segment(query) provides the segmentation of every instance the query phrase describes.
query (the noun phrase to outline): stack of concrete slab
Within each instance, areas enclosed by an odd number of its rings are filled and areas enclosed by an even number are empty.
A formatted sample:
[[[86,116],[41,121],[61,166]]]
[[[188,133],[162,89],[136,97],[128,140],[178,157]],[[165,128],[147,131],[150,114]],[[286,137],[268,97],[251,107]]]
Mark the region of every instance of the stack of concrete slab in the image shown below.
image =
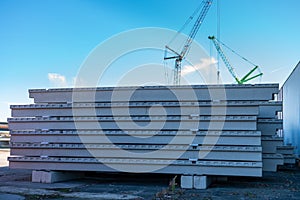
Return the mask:
[[[263,171],[273,171],[273,172],[277,171],[277,167],[284,164],[284,159],[283,155],[277,152],[277,147],[283,146],[283,137],[277,133],[282,129],[282,120],[277,117],[278,113],[282,111],[282,102],[271,101],[267,102],[260,102],[260,114],[258,120],[258,130],[262,130],[262,136],[261,141],[262,139],[263,159]]]
[[[282,111],[282,101],[271,101],[269,102],[262,102],[260,106],[260,115],[258,121],[262,123],[266,123],[269,128],[266,134],[262,134],[263,161],[264,165],[263,171],[277,171],[277,166],[285,164],[295,164],[296,158],[294,151],[295,147],[291,146],[284,145],[283,131],[282,129],[283,127],[281,115]],[[258,129],[262,128],[266,131],[268,129],[261,127]]]
[[[277,119],[276,113],[282,109],[282,104],[273,100],[274,94],[278,93],[278,84],[260,84],[258,85],[205,85],[164,87],[162,86],[101,88],[49,89],[29,90],[30,97],[34,99],[35,104],[29,105],[17,105],[11,106],[13,116],[9,120],[9,125],[11,132],[11,156],[9,160],[10,168],[23,168],[37,170],[124,172],[138,172],[178,174],[182,175],[182,186],[201,188],[203,184],[201,180],[208,183],[206,176],[250,176],[261,177],[263,171],[276,171],[277,165],[283,164],[284,158],[277,149],[283,146],[282,139],[276,135],[278,130],[282,128],[282,120]]]
[[[286,145],[282,146],[278,146],[277,149],[277,153],[282,155],[284,159],[284,164],[287,165],[295,165],[296,162],[295,147],[290,145]]]
[[[9,142],[10,138],[9,134],[8,123],[6,122],[0,122],[0,148],[8,148],[9,146]]]

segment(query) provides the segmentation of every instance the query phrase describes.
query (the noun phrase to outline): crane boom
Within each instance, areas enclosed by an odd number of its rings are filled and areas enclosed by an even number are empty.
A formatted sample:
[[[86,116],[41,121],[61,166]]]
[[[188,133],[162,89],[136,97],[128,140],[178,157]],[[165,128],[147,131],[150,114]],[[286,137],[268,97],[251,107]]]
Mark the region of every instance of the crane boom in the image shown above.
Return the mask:
[[[213,1],[214,0],[203,0],[202,2],[203,6],[201,11],[187,39],[184,44],[182,51],[179,53],[172,49],[168,46],[166,44],[166,50],[168,50],[175,54],[174,56],[168,57],[167,58],[165,55],[164,60],[172,59],[175,59],[174,76],[174,85],[180,85],[181,71],[181,64],[183,59],[184,59],[191,47],[191,45],[195,37],[196,36],[203,21],[206,16],[209,9]]]
[[[214,36],[209,36],[208,39],[210,39],[213,43],[217,51],[224,63],[230,73],[235,80],[238,84],[243,84],[248,81],[249,81],[258,77],[260,77],[264,74],[261,72],[255,75],[251,76],[250,75],[254,73],[257,70],[259,70],[259,67],[255,65],[254,68],[251,69],[243,78],[239,79],[236,73],[234,68],[229,61],[220,45],[221,42],[217,40]],[[254,64],[247,60],[248,59],[242,58],[245,60],[253,65],[254,65]]]
[[[235,70],[230,63],[223,51],[221,47],[214,36],[209,36],[208,38],[212,41],[217,51],[224,63],[228,69],[228,70],[230,73],[234,78],[238,84],[242,84],[241,83],[237,76],[235,72]]]
[[[197,34],[204,19],[205,18],[212,3],[212,0],[206,0],[202,2],[204,3],[204,5],[193,27],[189,35],[188,39],[187,39],[183,48],[183,49],[180,54],[183,59],[184,57],[189,50],[194,39]]]

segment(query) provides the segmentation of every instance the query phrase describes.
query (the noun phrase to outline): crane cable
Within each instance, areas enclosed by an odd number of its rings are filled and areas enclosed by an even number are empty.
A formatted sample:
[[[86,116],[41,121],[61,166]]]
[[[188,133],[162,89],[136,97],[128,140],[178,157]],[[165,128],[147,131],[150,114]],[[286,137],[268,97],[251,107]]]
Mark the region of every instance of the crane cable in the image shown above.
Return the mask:
[[[192,14],[186,21],[182,27],[180,28],[172,38],[168,44],[167,45],[167,46],[171,46],[169,45],[174,42],[174,41],[178,36],[178,35],[182,33],[185,28],[189,25],[194,18],[197,13],[201,10],[204,4],[204,2],[203,0],[200,4]],[[166,61],[164,61],[165,78],[165,79],[168,85],[170,82],[170,81],[167,69],[168,69],[168,62]],[[181,46],[185,43],[183,42],[180,46]],[[165,53],[165,58],[166,56],[166,51]]]
[[[242,59],[254,66],[258,66],[252,62],[238,53],[234,50],[222,42],[216,38],[217,41],[222,45],[228,49],[233,53],[240,57]],[[261,72],[260,68],[258,68],[259,72]]]
[[[182,27],[181,27],[170,41],[168,44],[169,45],[177,38],[180,33],[182,33],[182,32],[194,18],[197,13],[201,10],[204,4],[204,1],[201,2],[201,3],[192,14],[186,21]]]
[[[220,23],[221,25],[220,20],[221,22],[220,13],[220,2],[221,1],[217,0],[217,37],[220,38],[221,38],[221,31],[220,27],[221,29]],[[217,54],[217,84],[219,84],[220,80],[220,56],[221,55]]]
[[[219,40],[221,37],[221,19],[220,8],[221,10],[220,0],[217,0],[217,36],[216,40],[221,44],[228,49],[233,53],[240,57],[242,59],[254,66],[258,66],[255,64],[251,61],[241,55]],[[217,83],[219,83],[220,75],[220,69],[219,54],[217,54],[218,67],[217,78]],[[258,73],[262,73],[260,68],[258,67],[257,70],[260,72]],[[261,83],[261,78],[263,77],[260,77],[260,81]]]
[[[164,69],[164,73],[166,85],[169,85],[170,82],[168,72],[168,67],[169,69],[168,63],[165,59],[163,62]],[[166,53],[167,53],[165,49],[165,55],[166,57]]]

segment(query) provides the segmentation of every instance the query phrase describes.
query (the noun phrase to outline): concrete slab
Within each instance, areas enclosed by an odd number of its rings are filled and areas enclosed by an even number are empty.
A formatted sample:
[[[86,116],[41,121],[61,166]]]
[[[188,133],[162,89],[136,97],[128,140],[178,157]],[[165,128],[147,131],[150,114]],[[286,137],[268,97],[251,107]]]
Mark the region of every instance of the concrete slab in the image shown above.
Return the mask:
[[[284,164],[284,159],[283,155],[279,154],[263,154],[263,171],[271,172],[275,172],[277,171],[277,167]]]
[[[184,116],[157,116],[133,117],[128,116],[124,117],[53,117],[20,118],[8,118],[11,130],[34,130],[38,129],[57,130],[97,130],[101,129],[110,130],[122,130],[126,131],[135,130],[139,130],[147,126],[147,130],[177,130],[175,131],[182,130],[198,129],[204,131],[210,130],[217,131],[225,130],[229,131],[253,131],[257,130],[256,116],[200,116],[191,118]],[[266,131],[268,130],[269,124],[260,130]]]
[[[49,143],[51,144],[21,143],[13,143],[12,146],[11,155],[26,156],[36,156],[65,157],[106,158],[118,158],[122,157],[131,158],[158,159],[184,159],[188,160],[189,158],[210,160],[247,161],[261,161],[261,154],[262,148],[259,146],[242,147],[238,146],[202,146],[202,144],[194,144],[197,146],[185,145],[155,145],[145,144],[141,145],[129,144],[124,145],[120,144],[119,145],[107,144],[57,144]],[[159,151],[159,153],[151,154],[154,151]],[[135,154],[128,154],[129,151]],[[241,142],[240,145],[244,145]]]
[[[284,164],[286,164],[295,165],[296,163],[296,156],[294,155],[287,155],[283,154],[284,160]]]
[[[274,119],[274,118],[272,119],[258,119],[257,124],[257,130],[261,131],[263,137],[264,136],[276,136],[278,130],[283,128],[283,120],[279,119]]]
[[[242,85],[237,85],[233,84],[231,85],[203,85],[181,86],[154,86],[132,87],[119,87],[115,88],[111,87],[93,88],[78,88],[42,89],[29,90],[30,98],[34,98],[34,103],[47,103],[52,102],[56,103],[79,102],[90,102],[94,100],[105,102],[117,101],[119,102],[130,99],[133,101],[157,101],[157,97],[159,97],[161,101],[187,101],[191,100],[191,94],[196,96],[198,100],[206,101],[215,100],[247,100],[245,101],[253,100],[255,101],[260,100],[265,101],[272,100],[274,95],[278,93],[279,89],[279,84],[260,84],[252,85],[248,84]],[[76,98],[76,100],[72,99],[74,94]],[[129,96],[128,94],[133,94]]]
[[[165,102],[157,101],[155,102],[140,102],[96,103],[81,103],[59,104],[45,104],[17,105],[11,106],[12,112],[12,117],[25,117],[48,116],[53,116],[70,117],[75,115],[84,117],[85,116],[125,116],[129,113],[133,116],[156,115],[158,116],[163,115],[174,116],[179,115],[184,116],[188,116],[192,114],[199,114],[203,116],[214,115],[244,115],[248,116],[255,115],[255,116],[259,114],[258,102],[248,101],[229,101],[207,102]],[[161,112],[163,107],[164,112]]]
[[[194,164],[192,161],[184,160],[158,160],[128,159],[102,159],[80,158],[57,158],[17,157],[10,157],[10,167],[18,169],[37,169],[67,171],[88,171],[111,172],[117,172],[119,171],[135,173],[137,172],[171,174],[192,174],[201,175],[203,174],[219,176],[247,176],[262,177],[262,162],[240,162],[218,161],[196,161]]]
[[[261,133],[258,131],[190,131],[151,131],[147,130],[131,131],[118,131],[114,130],[108,131],[65,131],[50,131],[52,130],[44,131],[38,130],[36,131],[12,131],[11,141],[14,143],[24,143],[24,142],[45,144],[46,143],[63,143],[68,144],[72,143],[81,144],[83,139],[85,144],[94,144],[96,140],[99,143],[108,143],[143,144],[169,144],[171,140],[173,144],[188,144],[193,143],[209,145],[235,145],[252,146],[261,145]],[[177,140],[173,140],[176,135]],[[23,141],[25,137],[27,141]]]
[[[268,137],[265,136],[261,138],[262,145],[262,149],[263,153],[269,153],[274,154],[278,152],[277,148],[283,145],[283,138],[277,137],[272,137],[270,136]]]
[[[259,105],[259,113],[258,117],[261,118],[272,119],[276,119],[278,118],[277,115],[278,112],[282,111],[282,102],[280,101],[274,101],[270,102],[260,102]]]
[[[293,146],[278,146],[277,149],[277,153],[281,154],[292,155],[293,155],[295,151],[295,147]]]

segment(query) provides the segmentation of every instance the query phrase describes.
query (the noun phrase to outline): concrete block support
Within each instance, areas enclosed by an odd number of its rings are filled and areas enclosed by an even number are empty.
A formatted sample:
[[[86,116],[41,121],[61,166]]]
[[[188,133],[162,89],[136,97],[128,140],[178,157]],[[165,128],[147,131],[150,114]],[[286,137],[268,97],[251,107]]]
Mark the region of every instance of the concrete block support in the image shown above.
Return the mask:
[[[193,189],[194,183],[193,184],[194,180],[192,175],[182,175],[181,178],[181,188],[186,189]]]
[[[212,180],[213,182],[212,177],[206,176],[194,176],[194,188],[197,189],[207,189],[212,182]]]
[[[45,171],[34,170],[32,172],[32,182],[39,183],[43,182],[42,181],[42,179],[43,173]]]
[[[84,173],[74,172],[65,172],[51,171],[33,170],[32,173],[32,182],[43,183],[52,183],[64,181],[76,179],[82,178],[84,177]]]

